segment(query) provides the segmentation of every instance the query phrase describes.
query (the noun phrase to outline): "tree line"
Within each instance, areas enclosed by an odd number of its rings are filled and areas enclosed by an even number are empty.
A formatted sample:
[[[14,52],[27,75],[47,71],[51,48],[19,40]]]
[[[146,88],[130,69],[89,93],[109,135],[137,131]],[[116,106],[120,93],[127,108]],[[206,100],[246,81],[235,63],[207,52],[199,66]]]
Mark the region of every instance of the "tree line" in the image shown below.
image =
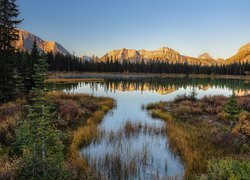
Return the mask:
[[[165,61],[157,60],[150,60],[146,61],[142,60],[140,61],[134,62],[127,60],[120,61],[116,60],[108,60],[104,62],[103,61],[93,60],[87,61],[70,55],[54,54],[51,52],[47,54],[47,61],[50,66],[49,71],[65,71],[69,72],[73,71],[88,72],[118,72],[123,73],[121,72],[142,73],[163,73],[176,74],[180,73],[185,74],[205,74],[212,75],[210,74],[231,75],[245,75],[246,71],[250,71],[250,63],[246,62],[242,63],[236,63],[217,65],[210,65],[212,66],[204,65],[198,65],[200,64],[193,65],[186,63],[188,62],[182,63],[172,63]]]

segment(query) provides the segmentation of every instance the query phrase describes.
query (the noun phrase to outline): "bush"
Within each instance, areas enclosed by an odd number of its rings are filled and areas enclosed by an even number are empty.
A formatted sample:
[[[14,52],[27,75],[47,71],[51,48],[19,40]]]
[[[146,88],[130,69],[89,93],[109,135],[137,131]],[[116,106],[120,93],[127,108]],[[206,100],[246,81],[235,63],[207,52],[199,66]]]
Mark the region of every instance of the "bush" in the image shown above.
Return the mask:
[[[237,98],[238,102],[238,103],[242,109],[247,110],[245,111],[250,111],[250,95],[246,95],[248,96],[242,96]]]
[[[81,107],[80,109],[78,105],[74,100],[70,99],[59,99],[54,101],[57,107],[57,111],[60,116],[61,117],[65,120],[66,120],[68,124],[70,124],[73,122],[70,122],[76,119],[76,118],[82,114],[83,114],[83,111]]]
[[[177,118],[184,119],[190,116],[190,107],[182,105],[179,105],[179,107],[175,109],[174,110],[174,114]]]
[[[236,134],[240,134],[244,135],[248,137],[250,137],[250,113],[248,112],[243,112],[239,115],[239,119],[238,122],[232,130],[232,133]]]
[[[21,103],[24,103],[24,101],[17,101],[15,102],[11,102],[4,104],[1,106],[0,107],[0,143],[3,145],[10,145],[14,139],[15,137],[15,132],[14,132],[20,115],[22,110],[23,110],[23,107]]]
[[[215,160],[209,161],[208,166],[208,172],[207,174],[202,176],[202,179],[220,179],[239,180],[249,180],[250,178],[250,161],[244,161],[228,159],[223,159],[225,160]]]
[[[230,132],[223,132],[219,133],[215,136],[214,143],[218,146],[222,148],[226,148],[225,151],[236,154],[247,154],[249,149],[248,141],[247,137],[241,134],[234,134],[229,131]]]
[[[217,114],[218,121],[219,120],[220,120],[224,122],[227,122],[229,119],[229,114],[228,114],[223,111]]]

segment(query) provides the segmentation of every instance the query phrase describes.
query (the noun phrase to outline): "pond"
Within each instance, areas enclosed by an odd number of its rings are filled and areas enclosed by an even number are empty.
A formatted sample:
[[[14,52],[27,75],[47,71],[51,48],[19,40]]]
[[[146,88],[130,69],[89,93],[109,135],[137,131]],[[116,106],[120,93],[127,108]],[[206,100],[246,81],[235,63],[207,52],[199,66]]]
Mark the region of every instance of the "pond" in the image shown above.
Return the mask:
[[[165,133],[165,122],[158,119],[153,119],[145,109],[147,104],[162,101],[170,101],[176,98],[178,95],[189,94],[195,89],[199,98],[212,95],[223,95],[227,96],[231,95],[233,91],[240,96],[249,93],[250,88],[248,84],[241,80],[211,79],[172,78],[128,78],[124,77],[114,78],[109,77],[102,82],[86,82],[63,85],[53,85],[54,88],[62,90],[68,93],[81,93],[90,94],[94,96],[101,96],[114,98],[116,101],[116,107],[107,114],[99,126],[99,129],[102,135],[99,139],[92,142],[89,146],[82,148],[80,153],[87,159],[89,164],[99,175],[103,179],[165,179],[169,178],[182,179],[184,174],[185,167],[179,156],[173,153],[169,147],[168,138]]]

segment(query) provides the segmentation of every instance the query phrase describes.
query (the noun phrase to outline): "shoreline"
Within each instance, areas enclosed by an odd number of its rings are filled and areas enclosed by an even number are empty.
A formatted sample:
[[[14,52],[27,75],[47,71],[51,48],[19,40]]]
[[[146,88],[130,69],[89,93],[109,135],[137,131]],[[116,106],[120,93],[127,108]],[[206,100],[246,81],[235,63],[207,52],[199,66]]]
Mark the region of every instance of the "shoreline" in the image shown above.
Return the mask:
[[[122,73],[104,72],[50,72],[49,75],[49,79],[77,79],[82,81],[86,81],[80,78],[85,78],[87,82],[88,81],[95,79],[99,80],[98,81],[102,80],[106,78],[117,78],[121,77],[132,78],[150,78],[154,77],[165,78],[186,78],[184,77],[193,78],[202,78],[221,79],[237,79],[241,80],[250,81],[250,76],[234,75],[216,75],[196,74],[187,74],[189,75],[181,74],[162,74],[142,73]]]

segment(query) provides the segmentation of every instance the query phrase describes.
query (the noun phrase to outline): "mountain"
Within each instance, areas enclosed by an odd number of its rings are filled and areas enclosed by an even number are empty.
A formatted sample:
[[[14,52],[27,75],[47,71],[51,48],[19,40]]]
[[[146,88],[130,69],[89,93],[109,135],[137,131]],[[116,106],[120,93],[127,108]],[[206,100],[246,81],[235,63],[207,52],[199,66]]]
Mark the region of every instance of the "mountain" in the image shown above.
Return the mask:
[[[240,48],[236,54],[237,55],[232,56],[231,58],[227,59],[227,63],[243,62],[250,62],[250,43],[249,43],[245,45]]]
[[[36,40],[38,48],[41,52],[52,52],[55,54],[59,53],[63,54],[67,55],[66,54],[70,55],[69,51],[66,50],[63,46],[58,43],[54,41],[47,41],[43,40],[37,36],[36,36],[31,33],[24,30],[19,29],[19,39],[16,44],[17,48],[23,51],[27,51],[31,52],[32,46],[34,41]]]
[[[213,59],[213,57],[208,53],[204,53],[202,54],[197,58],[202,59]]]
[[[194,64],[207,65],[211,65],[216,63],[216,60],[212,59],[210,55],[209,57],[209,58],[196,58],[182,55],[178,52],[170,48],[164,47],[161,48],[156,50],[151,51],[147,50],[139,50],[139,51],[132,49],[125,49],[125,48],[118,50],[113,50],[104,55],[100,60],[102,61],[113,60],[123,61],[125,60],[134,61],[132,62],[140,61],[143,59],[144,61],[155,60],[160,60],[165,61],[171,63],[183,63]],[[207,57],[209,55],[205,56],[205,55],[201,57]]]

